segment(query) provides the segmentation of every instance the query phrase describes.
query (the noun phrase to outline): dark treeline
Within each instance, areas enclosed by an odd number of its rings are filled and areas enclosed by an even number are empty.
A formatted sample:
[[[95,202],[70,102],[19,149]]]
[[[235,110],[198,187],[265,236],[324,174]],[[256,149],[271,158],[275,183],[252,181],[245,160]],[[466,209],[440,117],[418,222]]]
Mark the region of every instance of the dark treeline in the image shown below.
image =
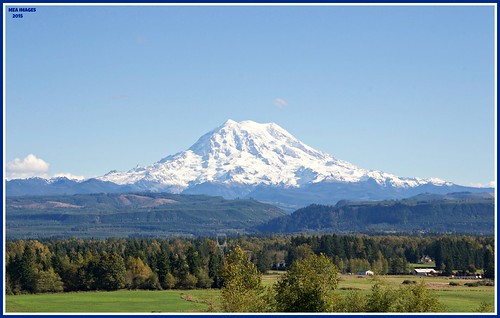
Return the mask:
[[[435,260],[437,269],[449,275],[453,271],[465,271],[473,268],[483,271],[486,277],[493,278],[494,266],[494,237],[459,236],[415,237],[393,236],[355,236],[323,235],[318,236],[286,236],[228,237],[226,247],[221,247],[216,238],[185,239],[181,238],[163,239],[145,239],[139,238],[98,240],[84,239],[10,241],[6,243],[6,289],[9,294],[73,291],[132,289],[164,289],[219,288],[223,286],[221,271],[223,263],[223,254],[237,244],[246,250],[251,260],[262,273],[270,269],[285,269],[295,260],[309,255],[322,253],[331,258],[342,273],[371,270],[378,274],[408,274],[411,269],[408,263],[416,263],[425,255]]]
[[[487,278],[493,278],[494,272],[494,262],[493,258],[494,244],[494,237],[460,236],[416,237],[392,236],[348,236],[324,235],[322,236],[302,236],[292,237],[287,260],[289,264],[297,257],[309,249],[316,254],[323,253],[332,258],[341,272],[348,272],[355,273],[359,271],[369,269],[379,274],[406,274],[410,272],[409,263],[418,263],[423,256],[428,256],[435,260],[436,269],[444,272],[444,274],[449,274],[453,271],[465,272],[473,266],[477,269],[483,269]]]

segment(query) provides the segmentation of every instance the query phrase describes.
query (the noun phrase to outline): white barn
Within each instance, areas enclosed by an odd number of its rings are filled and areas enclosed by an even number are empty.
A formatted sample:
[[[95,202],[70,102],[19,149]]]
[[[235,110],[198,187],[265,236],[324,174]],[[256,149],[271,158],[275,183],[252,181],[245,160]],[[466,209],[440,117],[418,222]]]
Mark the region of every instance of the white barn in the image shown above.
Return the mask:
[[[433,270],[435,269],[427,268],[423,268],[419,269],[415,268],[414,271],[414,275],[427,276],[431,276],[437,274],[437,271]]]

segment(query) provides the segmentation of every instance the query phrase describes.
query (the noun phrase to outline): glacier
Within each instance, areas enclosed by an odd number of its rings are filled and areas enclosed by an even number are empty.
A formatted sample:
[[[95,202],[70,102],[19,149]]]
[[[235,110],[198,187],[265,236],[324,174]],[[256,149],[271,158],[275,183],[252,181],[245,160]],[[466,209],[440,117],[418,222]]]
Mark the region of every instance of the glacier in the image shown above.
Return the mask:
[[[428,184],[439,186],[453,184],[436,178],[426,179],[411,177],[401,177],[381,171],[363,169],[306,145],[283,128],[274,123],[259,123],[248,120],[239,122],[229,119],[225,123],[202,136],[191,147],[186,150],[164,158],[146,167],[139,166],[125,172],[113,171],[96,179],[111,182],[121,185],[136,185],[143,189],[180,193],[191,187],[205,183],[234,184],[253,186],[274,186],[288,188],[299,188],[306,184],[324,182],[336,182],[355,183],[373,179],[380,185],[398,188],[410,188]]]

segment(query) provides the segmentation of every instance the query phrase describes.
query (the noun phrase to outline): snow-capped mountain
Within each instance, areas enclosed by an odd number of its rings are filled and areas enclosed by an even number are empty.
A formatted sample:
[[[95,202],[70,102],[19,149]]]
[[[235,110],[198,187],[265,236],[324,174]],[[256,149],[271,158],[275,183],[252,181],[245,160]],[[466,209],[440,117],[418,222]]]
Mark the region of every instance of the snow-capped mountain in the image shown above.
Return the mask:
[[[277,205],[289,210],[313,203],[322,204],[334,204],[341,200],[372,200],[399,199],[425,193],[447,194],[453,192],[493,192],[492,188],[480,188],[464,187],[437,179],[427,179],[400,177],[386,172],[363,169],[306,145],[276,124],[272,123],[263,124],[250,121],[237,122],[229,120],[221,126],[200,137],[198,141],[186,150],[164,158],[148,166],[138,166],[126,172],[111,171],[104,176],[78,181],[61,178],[56,180],[22,179],[7,181],[7,196],[14,196],[39,194],[67,194],[102,193],[140,191],[157,191],[188,194],[218,195],[227,198],[252,198]]]
[[[127,172],[119,172],[113,171],[97,179],[123,185],[134,184],[142,188],[157,190],[166,190],[178,193],[194,186],[206,183],[213,183],[229,185],[234,184],[250,186],[277,186],[287,188],[297,188],[310,183],[329,182],[339,182],[354,183],[374,179],[379,185],[400,188],[409,188],[427,184],[442,185],[450,184],[438,179],[404,178],[388,173],[362,169],[345,161],[339,160],[328,154],[314,149],[306,145],[275,123],[258,123],[251,121],[236,122],[229,120],[221,126],[205,134],[187,150],[165,158],[147,167],[139,166]]]

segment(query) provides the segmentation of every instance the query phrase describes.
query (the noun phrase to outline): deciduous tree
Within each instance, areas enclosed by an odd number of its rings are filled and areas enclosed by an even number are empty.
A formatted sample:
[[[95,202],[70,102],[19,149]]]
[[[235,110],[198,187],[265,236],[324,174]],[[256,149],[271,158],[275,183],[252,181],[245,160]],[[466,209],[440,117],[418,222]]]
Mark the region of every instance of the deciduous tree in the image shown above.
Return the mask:
[[[265,312],[270,310],[270,305],[266,294],[266,290],[262,284],[262,277],[255,265],[251,263],[245,251],[240,246],[236,246],[227,256],[222,269],[222,273],[224,280],[224,285],[221,291],[222,295],[222,306],[224,311],[229,312]]]
[[[338,269],[329,258],[322,254],[318,256],[313,254],[294,262],[291,266],[287,273],[280,277],[275,286],[277,310],[281,312],[329,312],[334,310],[334,292],[338,284]]]

